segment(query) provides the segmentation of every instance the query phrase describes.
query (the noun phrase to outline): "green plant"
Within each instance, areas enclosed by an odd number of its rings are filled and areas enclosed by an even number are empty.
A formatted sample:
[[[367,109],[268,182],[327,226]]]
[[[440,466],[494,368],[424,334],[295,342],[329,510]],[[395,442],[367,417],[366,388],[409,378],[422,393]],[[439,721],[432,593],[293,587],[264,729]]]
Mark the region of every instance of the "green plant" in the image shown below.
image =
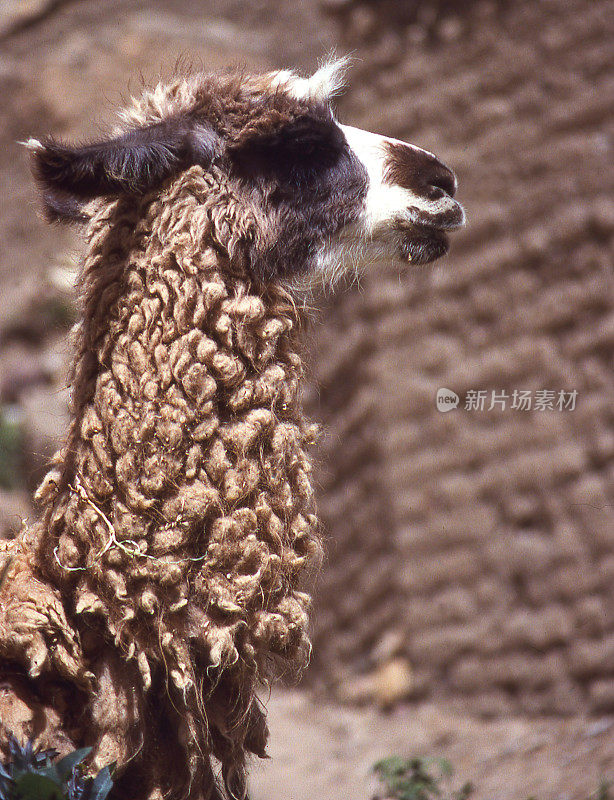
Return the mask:
[[[383,792],[377,796],[389,800],[445,800],[468,800],[474,792],[474,786],[468,781],[458,790],[445,795],[441,784],[453,774],[452,765],[445,759],[435,759],[417,758],[405,759],[398,756],[393,756],[377,762],[373,768],[383,786]],[[614,800],[611,791],[611,782],[602,780],[597,790],[589,796],[586,800]]]
[[[444,796],[441,783],[452,775],[453,771],[451,764],[446,759],[433,759],[417,758],[405,759],[398,756],[393,756],[375,763],[373,769],[384,786],[383,796],[397,800],[435,800]],[[451,800],[467,800],[473,792],[473,785],[467,782],[458,790],[450,795]]]
[[[593,796],[595,800],[613,800],[611,790],[612,784],[608,780],[602,779],[599,786],[597,790]]]
[[[11,489],[19,485],[22,480],[20,458],[23,445],[23,433],[19,415],[13,406],[0,407],[0,488]]]
[[[113,786],[109,767],[105,767],[96,777],[90,778],[83,775],[80,765],[92,749],[86,748],[76,750],[54,763],[57,754],[55,750],[39,751],[34,749],[32,743],[28,742],[22,747],[12,736],[9,742],[10,757],[7,764],[0,764],[0,800],[105,800]]]

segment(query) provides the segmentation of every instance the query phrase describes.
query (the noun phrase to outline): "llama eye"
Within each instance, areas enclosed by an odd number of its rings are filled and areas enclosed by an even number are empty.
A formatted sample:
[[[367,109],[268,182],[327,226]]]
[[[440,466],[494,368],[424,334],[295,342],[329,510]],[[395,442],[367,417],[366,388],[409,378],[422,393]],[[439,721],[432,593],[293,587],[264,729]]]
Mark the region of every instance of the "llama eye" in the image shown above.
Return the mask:
[[[298,118],[280,129],[266,136],[254,138],[245,143],[231,155],[237,174],[244,178],[263,178],[283,183],[302,183],[315,179],[338,163],[347,146],[343,134],[333,121],[306,115]]]

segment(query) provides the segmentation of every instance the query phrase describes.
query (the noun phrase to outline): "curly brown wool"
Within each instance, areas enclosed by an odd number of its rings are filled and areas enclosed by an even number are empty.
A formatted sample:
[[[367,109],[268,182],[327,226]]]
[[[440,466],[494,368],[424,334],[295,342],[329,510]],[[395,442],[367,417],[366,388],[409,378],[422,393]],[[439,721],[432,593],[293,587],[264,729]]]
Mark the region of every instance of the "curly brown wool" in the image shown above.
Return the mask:
[[[36,495],[43,508],[41,520],[1,548],[13,560],[0,596],[0,716],[16,733],[65,752],[74,746],[93,745],[92,770],[117,761],[119,772],[114,797],[141,800],[220,797],[212,759],[219,761],[226,790],[237,798],[245,794],[245,753],[264,755],[268,729],[255,690],[283,668],[301,668],[307,656],[306,613],[310,597],[300,590],[303,573],[319,556],[307,447],[315,434],[303,416],[298,395],[301,366],[294,339],[300,318],[290,296],[276,283],[262,284],[246,270],[242,250],[254,235],[251,215],[236,200],[223,172],[191,166],[159,191],[139,198],[94,201],[82,274],[83,319],[76,332],[76,353],[72,381],[73,420],[65,445]],[[1,723],[0,738],[6,744],[5,722]]]

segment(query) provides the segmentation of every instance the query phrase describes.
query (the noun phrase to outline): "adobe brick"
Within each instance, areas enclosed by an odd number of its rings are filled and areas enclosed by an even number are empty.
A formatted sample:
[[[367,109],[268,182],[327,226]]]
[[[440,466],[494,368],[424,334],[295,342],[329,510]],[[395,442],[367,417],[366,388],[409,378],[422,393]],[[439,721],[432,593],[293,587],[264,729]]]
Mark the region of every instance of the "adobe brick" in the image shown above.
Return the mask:
[[[485,678],[483,671],[483,660],[479,657],[475,655],[469,655],[458,659],[450,671],[450,681],[452,686],[464,692],[477,692],[488,691],[491,684]]]
[[[465,707],[470,706],[472,713],[487,718],[499,718],[508,715],[517,709],[517,701],[510,696],[509,693],[500,690],[498,691],[482,687],[479,692],[467,699]]]
[[[585,693],[580,687],[578,683],[565,675],[553,685],[550,691],[552,699],[552,712],[555,714],[568,716],[577,715],[579,709],[586,705],[585,700]]]
[[[537,716],[550,715],[554,713],[554,700],[551,692],[547,689],[529,688],[531,689],[522,689],[519,694],[517,700],[519,708],[524,713]]]
[[[541,607],[553,601],[573,602],[578,596],[593,594],[599,589],[600,581],[599,572],[584,563],[571,563],[554,568],[551,572],[536,576],[528,575],[525,582],[525,587],[529,601]]]
[[[408,592],[430,590],[445,584],[456,583],[471,583],[477,578],[481,570],[481,566],[472,549],[466,548],[456,548],[448,552],[440,552],[437,558],[428,558],[424,557],[411,563],[403,563],[399,565],[399,582]]]
[[[514,594],[507,583],[503,581],[500,575],[495,576],[486,574],[482,574],[475,585],[475,592],[477,600],[481,608],[486,607],[496,607],[506,609],[514,601]]]
[[[614,627],[611,607],[608,615],[605,604],[600,596],[596,595],[592,595],[579,599],[574,608],[575,616],[575,629],[577,633],[584,637],[601,637],[604,633],[608,624]]]
[[[440,511],[432,509],[426,521],[429,540],[433,550],[443,549],[459,544],[477,542],[488,538],[496,528],[498,520],[496,510],[489,504],[484,502],[476,501],[465,504],[459,503],[455,509]]]
[[[538,611],[523,608],[515,610],[507,619],[504,625],[503,635],[513,648],[517,646],[521,648],[527,646],[543,649],[550,647],[558,643],[563,643],[571,636],[573,629],[573,619],[572,612],[567,608],[561,605],[554,605]]]
[[[508,686],[513,685],[530,689],[550,685],[566,675],[566,666],[562,657],[554,653],[539,657],[524,651],[519,651],[513,653],[496,655],[484,662],[483,671],[485,681],[491,684]]]
[[[614,711],[614,677],[610,678],[601,678],[591,682],[589,689],[589,702],[592,711],[600,713],[609,713]]]
[[[412,597],[409,601],[407,609],[408,621],[414,620],[414,624],[418,623],[427,628],[444,624],[472,620],[476,617],[477,606],[475,597],[468,591],[460,587],[451,587],[428,597]]]
[[[542,573],[551,567],[554,557],[554,551],[553,544],[550,538],[534,533],[510,533],[507,537],[494,540],[487,548],[488,558],[498,572],[505,575],[521,573],[529,575]]]
[[[569,649],[569,661],[572,674],[583,678],[605,674],[614,674],[614,632],[605,637],[597,639],[584,639],[571,642]]]
[[[450,625],[430,628],[414,633],[408,647],[412,662],[419,663],[430,663],[436,666],[450,663],[460,654],[473,648],[477,639],[485,633],[487,626],[478,624],[473,626],[459,625]]]

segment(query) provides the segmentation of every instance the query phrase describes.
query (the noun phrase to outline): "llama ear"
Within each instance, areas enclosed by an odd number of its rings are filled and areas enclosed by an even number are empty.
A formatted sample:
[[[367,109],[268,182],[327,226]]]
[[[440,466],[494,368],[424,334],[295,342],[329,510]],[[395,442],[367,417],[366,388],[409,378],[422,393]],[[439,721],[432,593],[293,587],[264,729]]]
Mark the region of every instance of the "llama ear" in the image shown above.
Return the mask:
[[[328,102],[342,91],[345,85],[345,76],[352,59],[348,56],[337,58],[332,55],[327,60],[323,62],[315,73],[308,78],[303,78],[288,70],[283,70],[273,74],[272,81],[273,88],[282,87],[292,96],[300,100],[310,100],[318,102]]]
[[[40,186],[47,215],[50,220],[83,221],[87,218],[81,210],[83,203],[95,197],[125,194],[139,195],[153,189],[168,177],[195,163],[207,168],[219,151],[219,138],[209,127],[188,117],[175,117],[164,121],[132,130],[111,139],[81,146],[69,146],[50,138],[41,142],[33,139],[25,143],[33,157],[33,172]]]

